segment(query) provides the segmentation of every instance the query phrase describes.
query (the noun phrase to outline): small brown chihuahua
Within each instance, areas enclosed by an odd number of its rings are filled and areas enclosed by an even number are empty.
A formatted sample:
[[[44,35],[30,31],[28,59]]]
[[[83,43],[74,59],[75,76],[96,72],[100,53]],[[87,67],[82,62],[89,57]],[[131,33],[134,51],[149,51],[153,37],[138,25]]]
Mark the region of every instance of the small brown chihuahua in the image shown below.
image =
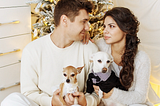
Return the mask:
[[[77,79],[77,74],[81,73],[82,70],[84,66],[82,67],[80,67],[76,68],[72,66],[68,66],[64,68],[63,69],[63,74],[65,78],[65,82],[60,84],[60,88],[61,90],[60,95],[60,99],[63,104],[63,105],[67,105],[66,104],[63,98],[64,98],[64,96],[68,93],[73,93],[79,91]],[[75,98],[74,101],[74,105],[78,105],[78,98]]]

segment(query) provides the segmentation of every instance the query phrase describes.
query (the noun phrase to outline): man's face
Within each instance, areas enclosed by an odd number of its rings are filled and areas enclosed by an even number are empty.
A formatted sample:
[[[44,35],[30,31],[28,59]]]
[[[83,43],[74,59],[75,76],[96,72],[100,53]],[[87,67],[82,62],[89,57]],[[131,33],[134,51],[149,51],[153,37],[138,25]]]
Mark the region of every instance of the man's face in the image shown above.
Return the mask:
[[[89,31],[89,26],[88,22],[89,20],[89,16],[86,10],[82,9],[79,11],[79,15],[74,18],[76,19],[72,22],[69,20],[67,24],[67,36],[70,40],[77,41],[82,40],[84,36],[86,31]]]

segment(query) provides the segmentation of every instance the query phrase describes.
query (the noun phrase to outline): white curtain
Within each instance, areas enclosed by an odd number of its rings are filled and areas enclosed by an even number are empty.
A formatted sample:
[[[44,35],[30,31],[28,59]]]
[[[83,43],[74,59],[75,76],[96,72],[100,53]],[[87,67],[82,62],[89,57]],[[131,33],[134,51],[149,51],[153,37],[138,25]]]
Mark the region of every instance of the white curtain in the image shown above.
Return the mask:
[[[151,75],[150,80],[152,83],[160,85],[160,0],[113,0],[114,6],[121,6],[129,8],[137,17],[140,22],[139,32],[138,33],[138,37],[139,37],[141,42],[140,47],[142,49],[148,54],[151,60]],[[155,103],[159,102],[160,104],[160,100],[158,98],[154,98],[156,95],[150,92],[154,92],[152,91],[151,90],[153,89],[151,89],[149,94],[149,97],[152,98],[151,102]]]

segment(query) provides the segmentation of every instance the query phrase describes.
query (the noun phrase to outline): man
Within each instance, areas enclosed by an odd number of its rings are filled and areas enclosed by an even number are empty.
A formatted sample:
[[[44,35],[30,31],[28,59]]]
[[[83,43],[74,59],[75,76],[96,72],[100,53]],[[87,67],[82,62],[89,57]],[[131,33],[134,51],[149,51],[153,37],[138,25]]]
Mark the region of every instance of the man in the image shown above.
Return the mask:
[[[1,106],[36,106],[40,105],[41,106],[63,106],[59,99],[60,88],[53,93],[51,88],[58,85],[62,82],[63,78],[62,72],[64,67],[71,65],[77,67],[86,65],[80,74],[79,73],[78,79],[78,83],[80,92],[77,92],[73,94],[67,94],[64,99],[67,105],[73,105],[74,97],[77,96],[79,104],[83,106],[96,106],[99,101],[97,95],[93,94],[92,95],[81,93],[85,92],[86,86],[87,74],[88,76],[90,66],[89,65],[89,59],[90,55],[98,50],[94,44],[90,42],[86,45],[83,45],[80,41],[84,38],[85,34],[89,29],[88,20],[89,22],[89,17],[88,13],[92,11],[92,5],[89,1],[85,0],[59,0],[55,8],[54,14],[55,24],[55,28],[52,34],[47,35],[36,40],[27,45],[23,51],[22,57],[21,70],[21,92],[23,95],[15,93],[10,95],[2,102]],[[11,101],[11,97],[12,98],[16,99]],[[8,103],[12,103],[11,105]]]

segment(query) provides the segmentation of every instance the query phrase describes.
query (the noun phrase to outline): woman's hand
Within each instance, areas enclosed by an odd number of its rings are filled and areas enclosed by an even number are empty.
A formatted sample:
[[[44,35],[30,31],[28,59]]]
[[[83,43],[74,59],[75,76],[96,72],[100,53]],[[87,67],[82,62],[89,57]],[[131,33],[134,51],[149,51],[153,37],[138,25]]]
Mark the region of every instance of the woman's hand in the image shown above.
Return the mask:
[[[113,89],[112,89],[107,93],[103,92],[103,97],[102,98],[106,99],[110,97],[112,95],[113,91]],[[97,86],[93,85],[94,90],[97,95],[99,95],[99,86]]]
[[[86,31],[84,36],[83,37],[82,41],[84,45],[85,44],[88,44],[89,40],[93,43],[94,43],[94,40],[91,39],[90,36],[89,32]]]
[[[103,92],[103,97],[102,98],[106,99],[110,97],[112,95],[113,91],[113,89],[112,89],[107,93]]]
[[[99,95],[99,86],[93,85],[94,90],[97,95]]]

